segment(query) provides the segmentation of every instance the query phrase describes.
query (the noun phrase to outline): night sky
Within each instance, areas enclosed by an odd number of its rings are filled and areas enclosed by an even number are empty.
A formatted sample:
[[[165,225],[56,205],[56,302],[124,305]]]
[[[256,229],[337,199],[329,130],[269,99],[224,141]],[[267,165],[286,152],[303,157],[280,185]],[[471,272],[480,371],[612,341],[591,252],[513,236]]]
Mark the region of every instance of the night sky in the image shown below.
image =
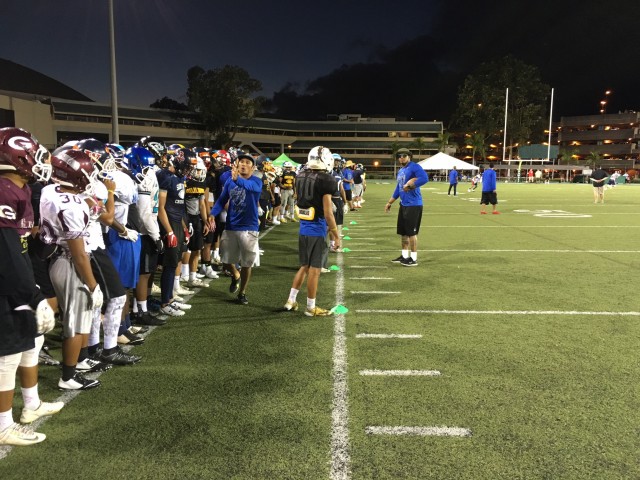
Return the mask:
[[[370,84],[378,96],[384,96],[384,88],[394,89],[393,78],[396,74],[415,75],[434,93],[432,104],[422,104],[413,113],[404,108],[403,115],[426,119],[445,118],[455,109],[456,91],[462,79],[482,62],[509,54],[540,68],[544,82],[556,88],[557,116],[596,113],[604,90],[613,89],[609,111],[640,109],[640,95],[637,87],[640,70],[638,58],[640,5],[639,0],[597,1],[538,0],[534,2],[445,0],[303,2],[286,0],[276,2],[254,1],[216,2],[208,0],[115,0],[116,42],[119,104],[145,106],[164,96],[186,103],[186,71],[196,64],[208,70],[230,64],[241,66],[264,85],[262,95],[269,97],[288,84],[302,95],[309,86],[335,93],[337,107],[344,98],[348,113],[359,107],[356,88]],[[107,0],[3,0],[0,21],[0,56],[51,76],[99,102],[110,102],[110,85]],[[368,98],[368,112],[392,114],[393,107],[381,102],[378,111]],[[377,71],[389,77],[385,82],[370,82]],[[349,89],[335,88],[334,83],[349,85]]]

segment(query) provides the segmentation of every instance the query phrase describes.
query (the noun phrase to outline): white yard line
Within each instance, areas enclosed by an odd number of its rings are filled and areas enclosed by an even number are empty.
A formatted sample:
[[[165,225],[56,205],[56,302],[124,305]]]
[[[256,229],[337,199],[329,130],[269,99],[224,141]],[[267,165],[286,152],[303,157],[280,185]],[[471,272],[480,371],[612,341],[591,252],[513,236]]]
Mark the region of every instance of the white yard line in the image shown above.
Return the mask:
[[[386,269],[389,267],[387,266],[374,266],[356,265],[352,265],[347,268],[358,269]]]
[[[367,334],[363,333],[361,334],[357,334],[355,338],[365,338],[386,339],[418,339],[422,338],[422,334]]]
[[[369,426],[365,427],[365,434],[376,435],[389,435],[412,436],[436,436],[459,437],[470,437],[472,434],[471,430],[465,428],[440,426],[425,427],[411,426]]]
[[[352,277],[348,280],[394,280],[394,278],[390,277]]]
[[[441,372],[436,370],[362,370],[358,373],[362,376],[428,376],[432,377],[435,376],[441,376]]]
[[[588,250],[566,249],[418,249],[418,252],[426,253],[441,252],[467,252],[490,253],[529,253],[533,252],[546,253],[610,253],[635,254],[640,253],[640,250],[596,250],[592,249]],[[392,248],[390,249],[386,249],[374,250],[370,249],[362,250],[368,253],[375,252],[394,252],[398,250]],[[350,267],[353,268],[381,268],[379,267]],[[365,258],[353,255],[353,259]],[[352,253],[358,253],[358,250],[353,250]]]
[[[389,295],[390,295],[403,293],[400,291],[352,291],[349,293],[353,294],[357,294],[359,295],[366,294]]]
[[[345,327],[346,323],[344,314],[336,314],[334,318],[333,378],[333,394],[330,479],[335,480],[347,480],[351,477],[350,462],[349,427],[347,360],[347,351]],[[342,305],[344,301],[345,280],[343,271],[344,257],[340,252],[337,256],[337,264],[340,268],[336,275],[336,282],[335,293],[336,305]]]
[[[418,309],[414,310],[368,309],[354,310],[357,313],[388,314],[460,314],[499,315],[558,315],[581,316],[631,316],[633,317],[640,316],[640,312],[634,311],[621,312],[605,311],[576,311],[570,310],[566,311],[552,310],[543,310],[539,311],[533,310],[426,310],[422,310]]]

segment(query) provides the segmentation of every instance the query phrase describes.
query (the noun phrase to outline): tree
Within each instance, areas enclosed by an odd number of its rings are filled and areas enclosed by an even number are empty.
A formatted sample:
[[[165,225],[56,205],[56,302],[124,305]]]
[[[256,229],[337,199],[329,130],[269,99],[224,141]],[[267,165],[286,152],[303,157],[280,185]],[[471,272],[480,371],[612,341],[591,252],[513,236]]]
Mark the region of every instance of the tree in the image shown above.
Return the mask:
[[[468,143],[472,148],[472,164],[476,165],[475,164],[475,156],[476,152],[480,153],[480,159],[484,159],[486,156],[486,137],[483,133],[479,132],[475,132],[468,137]]]
[[[422,151],[426,149],[427,145],[427,143],[423,137],[417,137],[410,145],[410,147],[418,150],[418,157],[421,155]]]
[[[489,139],[492,135],[502,140],[500,133],[504,127],[505,92],[509,87],[508,118],[507,129],[508,145],[530,141],[541,141],[544,130],[547,100],[551,88],[542,82],[540,74],[536,67],[528,65],[508,55],[499,60],[481,64],[477,70],[466,78],[458,94],[458,108],[456,114],[456,122],[463,130],[486,132]]]
[[[251,97],[263,88],[261,82],[251,77],[247,71],[238,66],[226,65],[224,67],[206,71],[198,66],[194,66],[187,72],[188,82],[187,96],[189,108],[198,113],[205,128],[216,144],[222,147],[226,147],[232,142],[241,119],[253,119],[263,99],[259,97]]]
[[[435,142],[438,147],[438,152],[444,152],[448,146],[453,146],[456,148],[458,146],[451,141],[452,133],[448,132],[439,133],[436,142]]]
[[[150,105],[150,108],[163,109],[175,110],[180,111],[188,111],[189,107],[186,105],[175,100],[165,96],[161,99],[156,100],[155,102]]]
[[[602,158],[600,153],[596,151],[591,151],[585,158],[585,162],[587,166],[597,166]]]

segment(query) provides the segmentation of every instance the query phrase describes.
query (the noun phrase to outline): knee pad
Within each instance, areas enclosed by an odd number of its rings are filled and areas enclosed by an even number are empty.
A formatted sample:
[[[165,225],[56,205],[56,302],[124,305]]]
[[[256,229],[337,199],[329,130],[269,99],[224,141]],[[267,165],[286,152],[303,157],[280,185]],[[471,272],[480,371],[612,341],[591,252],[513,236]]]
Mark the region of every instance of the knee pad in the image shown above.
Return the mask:
[[[21,353],[15,354],[0,357],[0,392],[10,391],[15,389],[15,384],[16,374],[21,358]]]
[[[40,335],[35,338],[35,346],[34,348],[24,352],[22,352],[21,357],[19,364],[20,367],[33,367],[38,365],[40,351],[44,343],[44,335]]]

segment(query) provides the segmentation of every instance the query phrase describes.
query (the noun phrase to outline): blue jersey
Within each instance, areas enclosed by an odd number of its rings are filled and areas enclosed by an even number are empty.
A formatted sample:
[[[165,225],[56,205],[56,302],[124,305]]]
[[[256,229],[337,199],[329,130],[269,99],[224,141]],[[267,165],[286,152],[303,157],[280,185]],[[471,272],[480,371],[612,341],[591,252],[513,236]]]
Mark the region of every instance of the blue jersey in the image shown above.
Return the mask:
[[[495,170],[489,168],[484,171],[482,175],[482,192],[492,192],[496,190],[496,174]]]
[[[345,181],[343,182],[343,186],[344,190],[351,190],[351,187],[352,183],[347,181],[349,180],[353,180],[354,176],[354,174],[353,170],[349,167],[348,167],[343,170],[343,178]]]
[[[400,169],[397,174],[397,184],[392,197],[396,199],[400,198],[401,206],[422,206],[423,204],[420,187],[428,182],[428,177],[422,166],[410,161],[407,165]],[[407,192],[403,191],[403,186],[413,178],[417,178],[414,184],[415,188]]]
[[[171,223],[180,223],[186,214],[184,197],[185,199],[185,183],[184,178],[175,175],[167,170],[162,170],[163,174],[159,174],[158,177],[159,187],[161,191],[166,191],[167,195],[165,205],[165,210]]]
[[[221,194],[211,211],[212,216],[216,216],[223,211],[225,205],[229,202],[226,223],[226,229],[233,231],[259,231],[258,203],[262,189],[262,183],[260,179],[253,175],[247,179],[245,179],[239,176],[235,181],[230,177],[225,183]]]
[[[451,185],[459,183],[458,182],[458,171],[456,170],[451,170],[449,173],[449,182]]]

